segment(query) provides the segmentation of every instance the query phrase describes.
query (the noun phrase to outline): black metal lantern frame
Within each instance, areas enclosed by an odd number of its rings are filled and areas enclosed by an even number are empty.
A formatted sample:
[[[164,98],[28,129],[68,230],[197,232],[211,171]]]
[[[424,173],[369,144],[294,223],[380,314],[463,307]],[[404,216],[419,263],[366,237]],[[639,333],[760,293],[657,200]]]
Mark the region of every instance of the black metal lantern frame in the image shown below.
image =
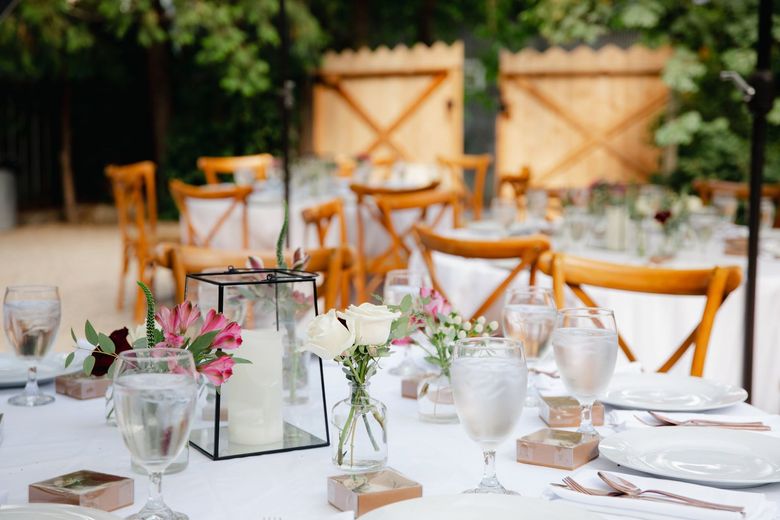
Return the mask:
[[[212,460],[220,460],[329,446],[329,434],[322,362],[319,358],[299,350],[301,335],[296,331],[318,314],[316,274],[286,269],[237,269],[230,267],[227,271],[206,272],[187,275],[186,297],[204,311],[213,308],[242,325],[243,344],[235,353],[237,357],[248,358],[247,353],[266,357],[252,364],[236,364],[232,378],[219,388],[207,385],[200,393],[189,444]],[[238,431],[247,419],[251,428]],[[269,385],[258,392],[252,385]]]

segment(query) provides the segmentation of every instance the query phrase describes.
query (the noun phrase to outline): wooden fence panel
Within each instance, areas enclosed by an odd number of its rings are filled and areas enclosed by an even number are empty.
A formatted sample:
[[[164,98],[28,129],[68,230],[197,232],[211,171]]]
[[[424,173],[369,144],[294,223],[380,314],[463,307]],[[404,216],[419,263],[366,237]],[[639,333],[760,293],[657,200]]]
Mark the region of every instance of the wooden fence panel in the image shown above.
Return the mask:
[[[661,80],[660,73],[671,52],[668,48],[653,50],[637,45],[624,49],[609,45],[597,50],[582,46],[571,51],[555,48],[542,52],[526,48],[518,53],[501,52],[499,64],[499,81],[503,110],[497,119],[497,171],[502,172],[518,171],[527,164],[531,169],[531,185],[545,188],[586,186],[599,179],[615,182],[640,182],[658,168],[659,149],[652,144],[649,127],[668,102],[668,89]]]
[[[449,46],[439,42],[430,47],[418,44],[411,48],[400,46],[391,49],[381,47],[373,51],[364,48],[356,52],[326,53],[313,92],[313,147],[316,154],[355,156],[361,154],[384,156],[391,155],[410,162],[434,162],[437,155],[455,155],[463,152],[463,43],[457,42]]]

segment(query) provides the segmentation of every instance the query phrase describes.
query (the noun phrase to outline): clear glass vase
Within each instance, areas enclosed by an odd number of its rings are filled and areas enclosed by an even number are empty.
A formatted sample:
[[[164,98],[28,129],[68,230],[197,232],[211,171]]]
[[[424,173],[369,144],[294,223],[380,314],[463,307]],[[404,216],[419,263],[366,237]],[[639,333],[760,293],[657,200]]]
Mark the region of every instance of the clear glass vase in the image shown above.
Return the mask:
[[[375,471],[383,469],[387,461],[387,451],[386,406],[380,401],[370,397],[368,385],[361,385],[352,383],[349,397],[335,404],[332,411],[332,423],[334,427],[335,439],[331,442],[334,447],[333,463],[341,470],[352,473]]]
[[[107,424],[111,426],[116,426],[117,424],[115,414],[114,402],[113,397],[113,385],[109,385],[106,391],[105,398],[105,411],[104,416]]]
[[[417,394],[417,400],[418,414],[421,420],[428,422],[441,423],[458,423],[458,417],[454,402],[450,376],[440,373],[423,378],[418,385]]]

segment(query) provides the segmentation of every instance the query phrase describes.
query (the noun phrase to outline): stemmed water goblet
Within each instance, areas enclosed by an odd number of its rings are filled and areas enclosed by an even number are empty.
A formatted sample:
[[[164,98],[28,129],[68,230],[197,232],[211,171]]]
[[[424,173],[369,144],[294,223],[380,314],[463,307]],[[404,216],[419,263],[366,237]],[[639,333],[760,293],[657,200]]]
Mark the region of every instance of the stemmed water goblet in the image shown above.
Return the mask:
[[[156,348],[133,350],[122,352],[117,359],[113,382],[116,419],[125,444],[136,463],[148,472],[150,483],[149,498],[141,511],[129,517],[128,520],[187,520],[186,515],[172,511],[164,502],[161,490],[161,480],[164,471],[178,456],[188,441],[197,398],[198,376],[192,355],[189,351],[181,349]]]
[[[521,415],[526,392],[527,370],[521,342],[511,338],[479,337],[458,340],[454,345],[451,378],[455,405],[459,419],[469,437],[480,445],[483,451],[484,465],[483,477],[477,488],[464,492],[473,493],[518,494],[504,488],[496,477],[495,456],[497,447],[509,437]]]
[[[421,289],[431,286],[428,276],[424,272],[406,269],[388,271],[385,278],[383,292],[383,298],[385,303],[391,305],[400,305],[404,297],[409,295],[414,299],[419,298]],[[416,365],[410,354],[410,347],[406,347],[404,350],[403,361],[388,371],[392,374],[405,377],[411,377],[423,375],[424,371]]]
[[[528,389],[525,401],[525,407],[534,407],[539,405],[538,393],[535,382],[536,376],[534,370],[539,361],[548,352],[549,340],[556,321],[557,312],[551,291],[536,286],[508,289],[502,311],[502,324],[505,337],[516,339],[522,342],[526,361],[529,369],[528,384]]]
[[[28,364],[28,379],[23,393],[11,397],[8,401],[11,405],[32,407],[48,404],[54,401],[54,397],[41,392],[38,386],[37,365],[49,351],[54,341],[60,324],[61,312],[60,297],[56,286],[11,286],[6,289],[3,308],[5,333],[17,356]]]
[[[501,198],[497,197],[492,200],[491,209],[492,218],[502,227],[504,233],[508,235],[516,219],[518,210],[516,200],[514,199]]]
[[[606,392],[613,374],[617,357],[618,343],[617,331],[613,311],[601,308],[571,308],[559,310],[551,341],[556,362],[562,380],[566,388],[581,404],[581,419],[578,433],[590,435],[599,435],[592,424],[591,413],[593,403]]]

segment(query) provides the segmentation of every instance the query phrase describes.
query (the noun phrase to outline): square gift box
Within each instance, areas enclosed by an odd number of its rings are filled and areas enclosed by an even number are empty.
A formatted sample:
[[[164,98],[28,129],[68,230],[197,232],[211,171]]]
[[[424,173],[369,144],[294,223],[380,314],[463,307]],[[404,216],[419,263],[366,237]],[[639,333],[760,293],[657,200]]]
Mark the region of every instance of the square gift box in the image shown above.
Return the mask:
[[[86,470],[78,471],[31,484],[28,491],[28,502],[33,503],[39,502],[67,504],[109,511],[132,505],[134,500],[134,482],[132,478],[112,475]]]
[[[422,485],[407,478],[391,468],[387,468],[376,472],[334,476],[329,477],[327,482],[329,503],[343,511],[354,511],[356,517],[385,505],[422,496]]]

